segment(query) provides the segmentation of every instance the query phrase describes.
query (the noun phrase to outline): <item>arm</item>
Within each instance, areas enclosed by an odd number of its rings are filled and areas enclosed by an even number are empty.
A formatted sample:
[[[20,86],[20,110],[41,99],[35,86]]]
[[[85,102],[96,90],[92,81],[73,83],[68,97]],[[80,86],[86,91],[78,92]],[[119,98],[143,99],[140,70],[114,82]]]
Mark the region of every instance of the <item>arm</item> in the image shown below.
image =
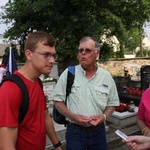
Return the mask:
[[[114,112],[115,108],[114,106],[107,106],[105,110],[104,109],[104,113],[96,116],[91,116],[92,121],[91,119],[90,123],[94,126],[95,126],[102,123],[102,122],[106,120],[107,116],[108,116],[112,113]]]
[[[47,134],[53,144],[54,145],[60,142],[59,141],[59,140],[55,131],[54,125],[52,119],[51,119],[49,114],[47,110],[45,110],[45,117],[46,131]],[[62,150],[61,146],[60,146],[55,149],[59,150]]]
[[[68,109],[64,103],[59,101],[54,101],[54,104],[58,111],[63,115],[73,121],[80,125],[85,126],[89,125],[89,123],[91,120],[92,119],[88,117],[80,114],[74,114],[68,110]]]
[[[106,114],[106,117],[113,113],[115,110],[115,106],[107,106],[105,110],[104,111],[105,116]]]
[[[15,128],[1,127],[0,130],[0,150],[13,150],[17,149],[15,148],[17,139],[17,134],[18,130],[19,129]]]
[[[148,136],[150,137],[150,130],[148,126],[146,125],[145,121],[141,120],[137,115],[137,121],[136,119],[137,124],[141,131],[143,135]]]
[[[107,117],[115,111],[115,106],[119,105],[119,99],[116,87],[114,80],[112,80],[112,78],[113,77],[109,78],[111,80],[111,84],[112,86],[110,90],[110,93],[107,95],[108,101],[106,105],[106,107],[102,114],[96,116],[92,116],[92,121],[90,123],[94,126],[95,126],[102,123],[104,121],[106,121]]]
[[[54,104],[56,108],[60,113],[66,117],[71,118],[69,119],[74,120],[74,114],[70,112],[64,103],[59,101],[54,101]]]

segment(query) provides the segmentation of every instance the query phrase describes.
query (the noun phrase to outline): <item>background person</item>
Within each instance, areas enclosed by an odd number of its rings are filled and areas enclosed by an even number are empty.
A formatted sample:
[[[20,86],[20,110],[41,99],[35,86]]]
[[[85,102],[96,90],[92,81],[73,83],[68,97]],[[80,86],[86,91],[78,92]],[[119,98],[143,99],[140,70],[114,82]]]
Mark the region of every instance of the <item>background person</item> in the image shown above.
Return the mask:
[[[75,77],[74,82],[72,86],[71,92],[68,97],[67,104],[67,108],[64,103],[66,96],[66,87],[65,87],[67,80],[67,75],[68,69],[65,70],[61,75],[53,91],[52,96],[54,103],[56,107],[59,111],[61,113],[66,117],[68,121],[66,135],[66,149],[69,150],[106,150],[106,134],[104,122],[109,115],[115,110],[115,106],[119,106],[119,100],[117,92],[115,83],[109,72],[97,66],[96,61],[100,53],[100,47],[98,42],[94,38],[90,37],[83,37],[79,44],[78,51],[78,56],[80,64],[75,67]]]
[[[6,75],[7,69],[6,71],[6,66],[3,64],[1,64],[0,67],[0,84]]]
[[[150,104],[150,88],[147,89],[147,90],[143,92],[141,100],[139,106],[137,116],[137,124],[141,131],[143,135],[148,136],[150,137],[150,106],[149,108]]]
[[[0,88],[0,150],[41,150],[45,150],[46,138],[46,132],[50,139],[55,146],[57,150],[61,150],[60,144],[55,132],[53,123],[46,108],[46,102],[43,91],[39,83],[38,79],[41,74],[48,74],[51,72],[56,56],[55,45],[55,41],[54,37],[50,34],[41,31],[37,31],[29,34],[25,44],[25,52],[26,61],[23,67],[21,67],[18,71],[14,72],[22,79],[26,86],[28,90],[29,96],[29,108],[27,113],[22,123],[18,126],[18,114],[22,98],[21,92],[18,86],[14,83],[10,81],[4,82]]]

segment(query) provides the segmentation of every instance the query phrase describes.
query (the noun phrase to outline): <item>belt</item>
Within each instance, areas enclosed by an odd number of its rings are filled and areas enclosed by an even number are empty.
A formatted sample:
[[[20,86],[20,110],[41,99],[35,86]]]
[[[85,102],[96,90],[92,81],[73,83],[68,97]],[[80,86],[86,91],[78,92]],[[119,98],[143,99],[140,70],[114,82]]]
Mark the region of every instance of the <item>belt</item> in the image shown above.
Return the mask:
[[[91,126],[87,127],[79,125],[74,123],[68,122],[68,125],[72,126],[81,130],[88,131],[94,131],[98,129],[100,125],[95,126]]]

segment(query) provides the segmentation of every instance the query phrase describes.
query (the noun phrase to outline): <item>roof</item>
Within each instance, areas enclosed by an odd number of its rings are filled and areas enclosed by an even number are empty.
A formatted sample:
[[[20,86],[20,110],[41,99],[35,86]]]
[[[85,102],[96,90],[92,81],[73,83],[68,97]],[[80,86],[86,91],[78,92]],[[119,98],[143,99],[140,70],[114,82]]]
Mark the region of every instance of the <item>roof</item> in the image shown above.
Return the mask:
[[[150,41],[148,37],[144,37],[143,42],[142,40],[142,44],[146,47],[150,47]]]

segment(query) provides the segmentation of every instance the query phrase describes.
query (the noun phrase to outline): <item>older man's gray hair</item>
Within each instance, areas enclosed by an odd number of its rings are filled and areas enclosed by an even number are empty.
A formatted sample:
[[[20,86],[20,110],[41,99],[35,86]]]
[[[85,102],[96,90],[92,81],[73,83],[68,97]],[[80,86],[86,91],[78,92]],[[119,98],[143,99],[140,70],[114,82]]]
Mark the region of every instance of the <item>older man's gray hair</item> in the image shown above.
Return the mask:
[[[93,40],[95,43],[95,47],[97,51],[100,51],[100,46],[99,42],[97,42],[95,38],[88,36],[86,36],[82,38],[79,43],[85,42],[89,40]]]

